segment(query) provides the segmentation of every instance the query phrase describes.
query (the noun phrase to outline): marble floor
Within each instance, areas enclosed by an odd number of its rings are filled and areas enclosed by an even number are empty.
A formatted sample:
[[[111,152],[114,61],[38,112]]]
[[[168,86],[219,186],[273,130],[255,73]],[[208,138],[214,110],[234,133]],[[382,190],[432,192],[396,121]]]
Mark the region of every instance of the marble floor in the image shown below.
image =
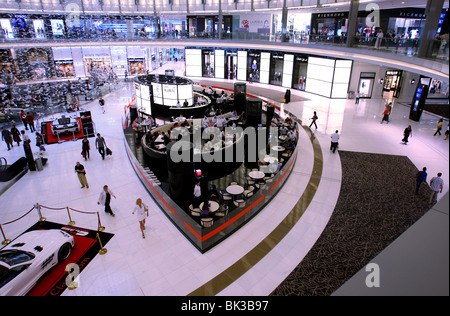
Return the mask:
[[[315,159],[320,159],[324,167],[314,196],[303,215],[284,238],[265,256],[248,270],[214,295],[239,296],[269,295],[298,264],[314,244],[329,220],[339,195],[341,179],[341,168],[339,155],[329,152],[330,136],[337,129],[341,135],[340,150],[380,153],[406,156],[420,169],[426,165],[430,178],[442,171],[445,184],[442,196],[448,191],[449,175],[449,142],[442,136],[433,136],[439,117],[428,113],[423,114],[420,122],[409,121],[409,107],[394,103],[390,124],[380,124],[384,104],[382,99],[362,100],[357,106],[354,100],[333,100],[294,90],[290,92],[309,100],[285,104],[285,109],[296,115],[307,126],[300,130],[298,158],[291,175],[280,192],[265,209],[238,231],[215,247],[203,254],[190,244],[157,207],[135,174],[125,153],[121,126],[124,109],[134,95],[131,81],[120,89],[105,96],[106,111],[103,115],[97,100],[82,106],[86,110],[91,110],[96,129],[105,139],[114,154],[103,160],[95,149],[94,138],[89,139],[91,143],[91,157],[87,162],[81,158],[81,141],[71,141],[46,146],[48,162],[43,171],[29,172],[0,197],[0,224],[12,221],[22,216],[38,203],[44,206],[42,213],[50,221],[69,223],[67,212],[48,209],[68,206],[73,209],[85,211],[98,211],[106,231],[115,235],[106,246],[107,253],[95,257],[78,278],[80,286],[75,290],[66,290],[62,295],[73,296],[112,295],[181,296],[188,295],[214,278],[247,254],[282,222],[300,199],[310,179]],[[37,212],[33,211],[25,217],[8,225],[2,225],[8,239],[12,239],[36,222],[39,218]],[[137,198],[142,198],[151,210],[146,226],[146,239],[142,239],[136,215],[131,214]],[[115,217],[107,216],[97,202],[100,192],[106,183],[118,198],[111,201]],[[97,229],[96,216],[73,212],[72,217],[77,226]],[[313,111],[318,113],[318,128],[311,130],[323,150],[319,158],[314,151],[308,127]],[[81,189],[73,167],[78,160],[85,166],[90,189]],[[0,156],[12,162],[23,155],[23,147],[15,147],[8,152],[3,141],[0,146]],[[401,143],[403,129],[411,124],[413,133],[408,146]],[[265,98],[270,99],[271,90],[281,91],[285,88],[254,84],[267,90]],[[165,67],[175,69],[178,76],[182,74],[182,63],[169,64]],[[252,85],[247,85],[247,92],[251,92]],[[33,143],[35,137],[28,132]],[[449,122],[444,121],[444,131]]]

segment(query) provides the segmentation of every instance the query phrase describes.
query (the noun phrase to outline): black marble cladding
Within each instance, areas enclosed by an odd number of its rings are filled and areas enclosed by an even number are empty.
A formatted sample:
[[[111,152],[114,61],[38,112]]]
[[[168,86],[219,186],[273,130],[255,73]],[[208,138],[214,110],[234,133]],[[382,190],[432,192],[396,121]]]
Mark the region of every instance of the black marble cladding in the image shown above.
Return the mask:
[[[215,217],[213,227],[203,227],[200,223],[198,219],[192,217],[186,209],[186,205],[181,206],[172,199],[166,185],[156,185],[148,176],[144,168],[145,164],[142,148],[136,148],[136,137],[133,130],[129,127],[124,129],[124,143],[132,166],[141,181],[149,193],[164,213],[187,239],[202,253],[204,253],[215,246],[228,237],[261,211],[279,191],[288,178],[293,168],[298,154],[295,153],[287,159],[279,171],[273,177],[270,182],[266,184],[266,188],[257,190],[252,197],[245,199],[245,206],[231,208],[226,216],[219,218]],[[248,171],[255,166],[244,163],[235,170],[240,170],[241,175],[239,183],[243,184],[244,178]],[[228,179],[237,180],[236,178],[226,176],[221,179]]]

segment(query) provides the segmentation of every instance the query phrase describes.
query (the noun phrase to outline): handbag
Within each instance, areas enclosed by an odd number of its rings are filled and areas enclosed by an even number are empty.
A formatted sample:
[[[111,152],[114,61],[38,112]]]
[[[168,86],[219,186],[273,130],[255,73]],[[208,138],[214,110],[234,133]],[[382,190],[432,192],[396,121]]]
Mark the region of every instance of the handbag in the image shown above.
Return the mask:
[[[108,148],[106,148],[106,155],[112,155],[112,151]]]

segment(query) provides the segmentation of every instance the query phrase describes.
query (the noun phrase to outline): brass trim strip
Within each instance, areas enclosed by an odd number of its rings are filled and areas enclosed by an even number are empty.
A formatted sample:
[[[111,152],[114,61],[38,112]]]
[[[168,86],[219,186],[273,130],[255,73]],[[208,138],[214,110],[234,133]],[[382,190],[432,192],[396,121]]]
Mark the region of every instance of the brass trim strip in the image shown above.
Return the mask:
[[[314,162],[311,176],[304,192],[294,207],[278,226],[263,240],[245,255],[221,273],[189,294],[187,296],[215,296],[248,271],[275,247],[287,234],[294,226],[305,212],[312,200],[318,188],[322,174],[323,168],[323,157],[321,148],[319,142],[309,128],[302,126],[307,133],[309,133],[314,153]]]

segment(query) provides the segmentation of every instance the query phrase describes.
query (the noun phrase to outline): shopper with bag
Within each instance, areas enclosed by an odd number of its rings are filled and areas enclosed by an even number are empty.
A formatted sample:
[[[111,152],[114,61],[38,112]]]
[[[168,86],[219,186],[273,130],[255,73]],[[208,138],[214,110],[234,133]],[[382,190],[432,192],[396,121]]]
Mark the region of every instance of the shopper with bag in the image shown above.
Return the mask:
[[[84,136],[82,142],[82,151],[81,153],[85,160],[88,160],[90,157],[89,150],[90,152],[90,144],[88,139],[87,136]]]
[[[105,141],[103,137],[98,132],[97,137],[95,143],[96,147],[101,155],[103,160],[104,160],[105,156],[105,148],[107,148],[106,142]]]

